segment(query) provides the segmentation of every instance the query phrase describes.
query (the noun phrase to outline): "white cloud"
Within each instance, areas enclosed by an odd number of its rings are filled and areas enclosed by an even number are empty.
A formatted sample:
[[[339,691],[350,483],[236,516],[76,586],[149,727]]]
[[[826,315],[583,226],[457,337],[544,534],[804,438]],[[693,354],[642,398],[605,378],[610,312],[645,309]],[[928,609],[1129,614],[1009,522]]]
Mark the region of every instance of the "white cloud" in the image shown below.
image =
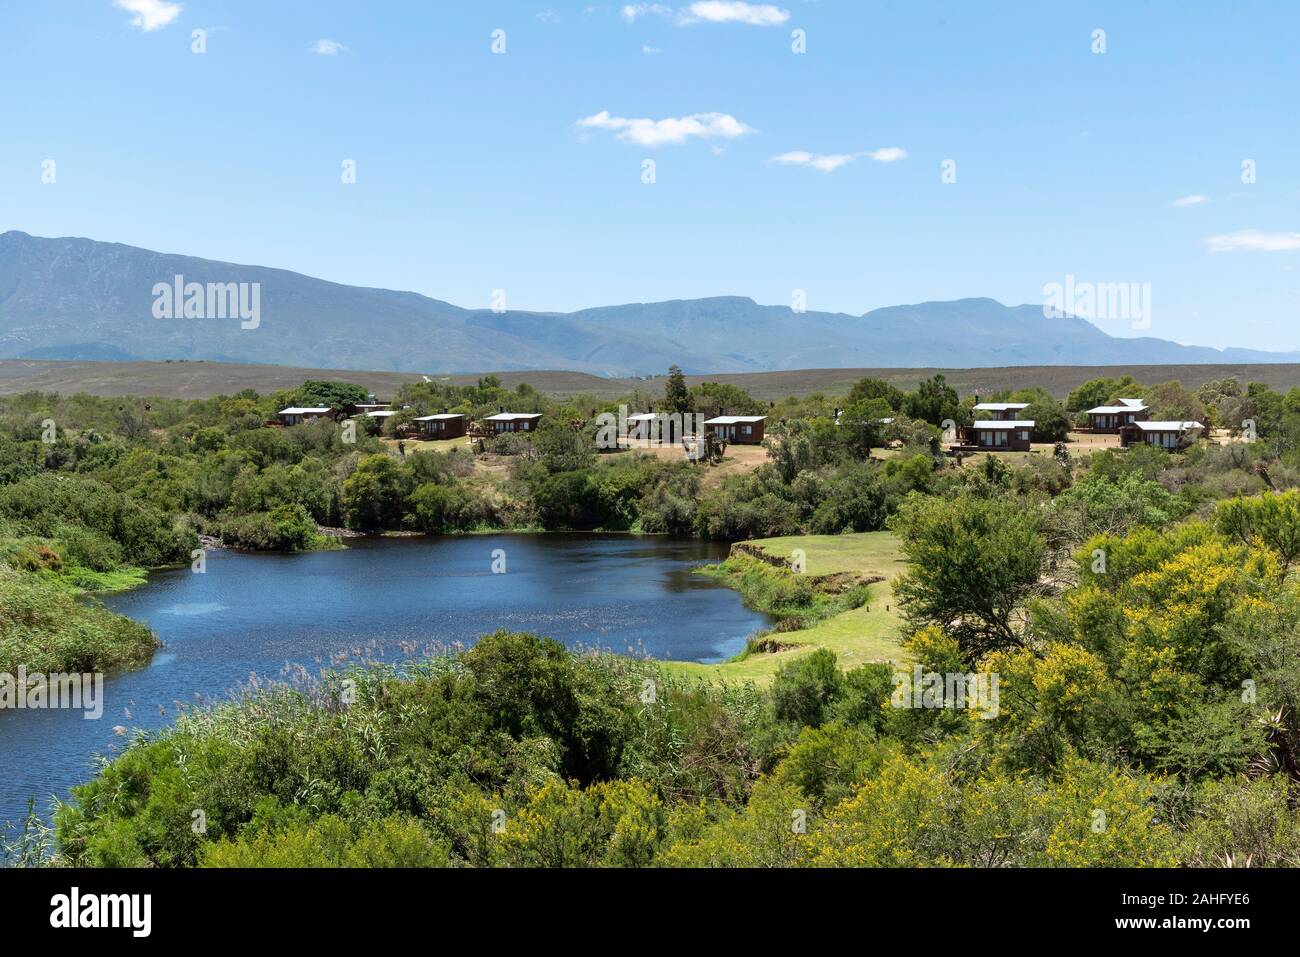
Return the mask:
[[[334,56],[342,52],[348,50],[346,46],[340,42],[329,39],[317,39],[312,45],[311,49],[314,54],[325,56]]]
[[[652,3],[624,4],[621,9],[621,14],[628,23],[634,23],[638,17],[642,17],[648,14],[653,14],[661,16],[668,16],[672,14],[672,8],[664,4]]]
[[[908,155],[904,149],[894,147],[844,154],[816,154],[806,151],[790,151],[771,158],[768,162],[783,165],[806,166],[825,173],[832,172],[861,158],[870,158],[880,162],[893,162],[904,158]]]
[[[735,23],[759,26],[775,26],[787,22],[791,16],[789,11],[773,4],[744,2],[740,0],[699,0],[676,10],[672,6],[661,3],[626,3],[621,6],[620,13],[626,22],[635,23],[637,19],[651,15],[673,20],[679,27],[700,23]]]
[[[536,14],[536,19],[543,23],[554,24],[560,22],[560,16],[553,10],[548,9],[540,11]]]
[[[114,0],[114,6],[135,15],[129,22],[144,31],[149,32],[161,29],[169,24],[178,17],[182,10],[182,4],[161,0]]]
[[[1193,194],[1187,196],[1181,197],[1174,200],[1169,203],[1170,207],[1179,208],[1189,207],[1202,204],[1209,201],[1208,197],[1200,194]]]
[[[654,55],[662,53],[662,49],[647,45],[642,45],[642,51],[644,55]]]
[[[708,139],[717,138],[732,139],[754,132],[752,128],[728,114],[715,112],[694,114],[678,118],[653,119],[614,117],[606,110],[576,122],[581,129],[602,129],[614,131],[619,140],[651,147],[683,143],[692,138]]]
[[[806,166],[811,167],[825,173],[831,172],[854,161],[859,154],[814,154],[804,151],[791,151],[771,158],[768,162],[784,165]]]
[[[679,22],[685,24],[703,21],[717,23],[738,23],[759,26],[774,26],[784,24],[790,17],[790,12],[772,4],[753,4],[736,0],[697,0],[679,15]]]
[[[1263,251],[1267,252],[1300,250],[1300,232],[1271,232],[1249,229],[1227,234],[1206,237],[1204,241],[1211,252],[1252,251]]]

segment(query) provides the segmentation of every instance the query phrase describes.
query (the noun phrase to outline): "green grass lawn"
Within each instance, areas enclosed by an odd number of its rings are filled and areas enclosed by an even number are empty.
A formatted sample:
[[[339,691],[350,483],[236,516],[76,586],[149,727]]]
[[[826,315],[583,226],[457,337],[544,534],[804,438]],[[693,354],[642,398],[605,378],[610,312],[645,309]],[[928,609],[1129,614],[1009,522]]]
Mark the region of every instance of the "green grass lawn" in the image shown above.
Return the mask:
[[[808,628],[774,635],[778,640],[793,647],[774,653],[753,653],[741,660],[712,664],[673,661],[661,663],[670,673],[710,680],[751,680],[761,684],[769,682],[781,663],[822,646],[836,652],[841,667],[849,668],[868,662],[900,659],[904,654],[900,644],[902,621],[893,600],[892,580],[904,567],[896,538],[888,531],[839,535],[790,536],[750,542],[772,555],[789,559],[795,549],[804,549],[807,575],[819,576],[845,573],[885,575],[886,580],[871,585],[869,604],[821,621]]]
[[[417,440],[413,439],[403,440],[408,455],[418,452],[446,452],[458,448],[470,449],[472,447],[470,438],[464,437],[458,437],[453,439],[437,440]],[[385,437],[384,442],[393,452],[397,452],[398,439]]]

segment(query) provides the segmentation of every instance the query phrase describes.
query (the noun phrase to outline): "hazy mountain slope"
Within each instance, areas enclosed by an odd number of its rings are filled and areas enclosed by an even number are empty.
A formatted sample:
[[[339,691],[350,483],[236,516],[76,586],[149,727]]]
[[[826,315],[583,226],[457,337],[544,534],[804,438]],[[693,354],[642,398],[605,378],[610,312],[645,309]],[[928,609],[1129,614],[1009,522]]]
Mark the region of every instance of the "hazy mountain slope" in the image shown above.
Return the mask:
[[[0,236],[0,357],[56,359],[188,359],[398,371],[455,372],[478,370],[564,369],[611,376],[659,372],[675,361],[688,372],[735,373],[806,368],[1242,362],[1294,362],[1300,355],[1191,347],[1156,339],[1117,339],[1080,319],[1046,319],[1037,305],[1007,307],[987,298],[890,307],[855,316],[760,305],[740,296],[599,307],[568,314],[468,310],[414,293],[343,285],[267,267],[231,264],[82,239],[46,239],[9,231]],[[155,319],[153,287],[178,275],[188,282],[261,284],[260,326],[242,330],[237,319]]]

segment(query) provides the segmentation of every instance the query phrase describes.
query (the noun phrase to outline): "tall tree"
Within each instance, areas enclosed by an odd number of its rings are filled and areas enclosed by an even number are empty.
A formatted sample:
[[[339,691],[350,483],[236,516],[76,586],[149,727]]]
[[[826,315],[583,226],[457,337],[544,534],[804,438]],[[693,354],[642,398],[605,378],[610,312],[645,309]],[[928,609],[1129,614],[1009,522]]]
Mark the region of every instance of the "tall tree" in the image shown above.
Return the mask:
[[[1022,645],[1020,621],[1025,601],[1036,594],[1047,545],[1039,532],[1037,512],[1016,501],[962,496],[952,500],[912,495],[889,524],[902,538],[902,550],[911,567],[895,581],[894,592],[913,626],[938,625],[956,639],[966,660],[973,664],[989,652]]]
[[[692,399],[686,383],[684,375],[679,366],[674,364],[669,367],[668,378],[665,388],[665,412],[684,414],[693,411]]]

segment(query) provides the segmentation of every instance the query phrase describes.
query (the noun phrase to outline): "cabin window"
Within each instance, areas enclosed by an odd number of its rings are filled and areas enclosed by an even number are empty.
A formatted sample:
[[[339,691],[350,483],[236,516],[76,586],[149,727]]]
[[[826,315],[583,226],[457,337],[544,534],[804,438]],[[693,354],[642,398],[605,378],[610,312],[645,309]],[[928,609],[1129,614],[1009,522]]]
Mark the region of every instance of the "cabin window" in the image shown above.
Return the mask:
[[[526,431],[530,429],[530,422],[526,420],[522,422],[522,429]]]
[[[744,425],[742,428],[742,433],[746,435],[752,434],[752,427],[748,425]]]
[[[1019,434],[1019,438],[1023,441],[1029,442],[1030,437],[1029,431],[1021,431]]]

